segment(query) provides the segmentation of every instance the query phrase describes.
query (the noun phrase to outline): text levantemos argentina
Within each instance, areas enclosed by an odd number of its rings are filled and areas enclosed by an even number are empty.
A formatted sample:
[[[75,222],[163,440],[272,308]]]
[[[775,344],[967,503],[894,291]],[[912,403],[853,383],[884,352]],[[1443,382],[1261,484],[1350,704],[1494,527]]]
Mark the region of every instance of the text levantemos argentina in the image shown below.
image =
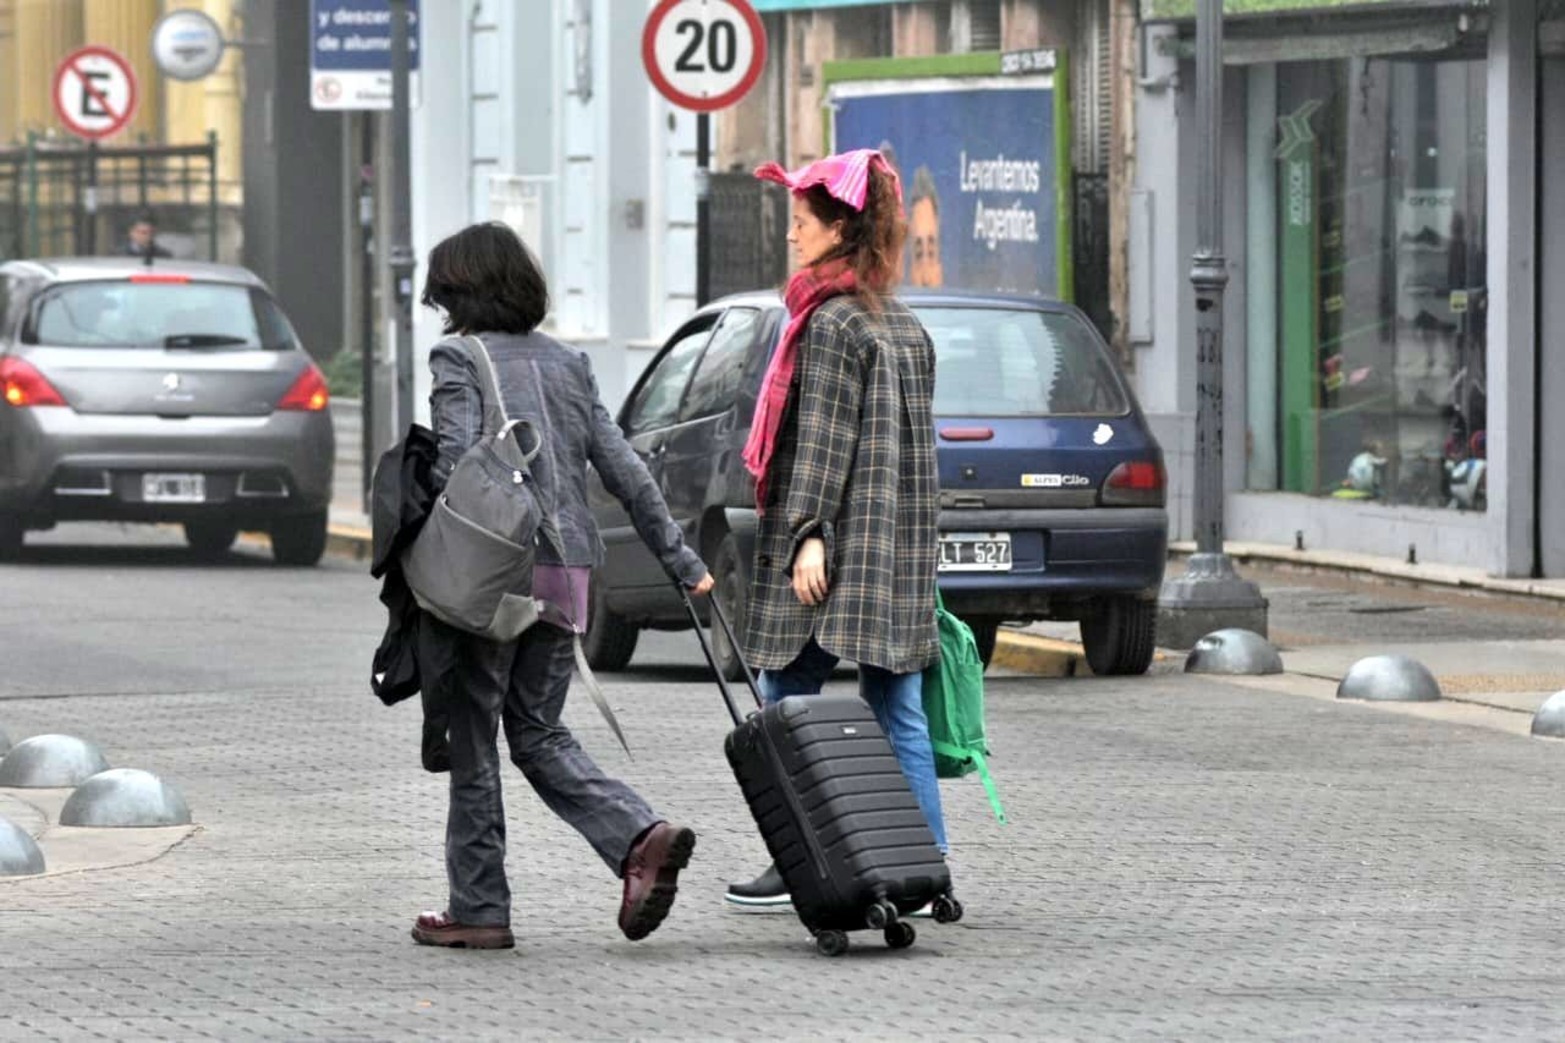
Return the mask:
[[[996,192],[1040,194],[1042,186],[1042,162],[1009,160],[1002,154],[990,159],[969,159],[965,149],[960,152],[961,174],[960,188],[963,193]],[[1035,243],[1039,240],[1037,210],[1018,200],[1008,207],[986,206],[980,198],[976,206],[973,237],[976,241],[983,241],[991,251],[1001,242],[1018,242]]]

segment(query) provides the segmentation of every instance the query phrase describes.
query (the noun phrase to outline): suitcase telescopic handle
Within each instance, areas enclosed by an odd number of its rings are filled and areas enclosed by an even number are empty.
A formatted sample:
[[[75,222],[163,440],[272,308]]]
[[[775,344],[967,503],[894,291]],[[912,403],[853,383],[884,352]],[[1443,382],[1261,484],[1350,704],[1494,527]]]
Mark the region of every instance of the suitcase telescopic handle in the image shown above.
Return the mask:
[[[692,626],[705,656],[715,675],[725,703],[736,726],[742,723],[743,719],[734,698],[729,682],[717,661],[688,590],[681,581],[674,582],[692,622]],[[757,681],[744,657],[731,625],[717,598],[708,596],[712,616],[721,628],[741,667],[744,678],[757,707],[763,707],[763,702]]]

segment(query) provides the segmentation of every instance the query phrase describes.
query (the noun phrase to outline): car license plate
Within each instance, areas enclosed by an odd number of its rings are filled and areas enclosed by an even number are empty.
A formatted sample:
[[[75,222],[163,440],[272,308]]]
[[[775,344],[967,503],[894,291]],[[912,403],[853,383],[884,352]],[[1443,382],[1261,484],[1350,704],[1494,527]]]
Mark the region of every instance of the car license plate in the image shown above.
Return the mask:
[[[150,473],[143,475],[142,487],[143,501],[147,503],[173,504],[205,503],[204,474],[162,474]]]
[[[939,572],[985,572],[1010,571],[1012,567],[1012,554],[1011,533],[950,533],[942,535],[939,545]]]

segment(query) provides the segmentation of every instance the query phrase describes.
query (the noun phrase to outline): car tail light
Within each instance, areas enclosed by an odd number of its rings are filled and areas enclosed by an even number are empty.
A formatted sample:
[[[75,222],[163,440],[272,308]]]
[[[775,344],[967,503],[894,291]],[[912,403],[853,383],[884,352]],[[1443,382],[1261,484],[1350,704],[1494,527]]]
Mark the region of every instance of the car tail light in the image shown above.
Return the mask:
[[[128,277],[129,282],[139,284],[185,284],[191,282],[188,275],[153,271],[133,274]]]
[[[1100,498],[1104,505],[1116,506],[1162,506],[1165,502],[1166,476],[1163,464],[1159,461],[1136,460],[1121,463],[1111,472],[1104,484]]]
[[[281,410],[318,412],[325,409],[329,401],[329,393],[325,379],[322,373],[314,364],[310,364],[299,376],[278,403],[277,408]]]
[[[19,358],[5,357],[0,359],[0,384],[5,402],[10,406],[20,408],[42,406],[67,406],[63,397],[33,365]]]

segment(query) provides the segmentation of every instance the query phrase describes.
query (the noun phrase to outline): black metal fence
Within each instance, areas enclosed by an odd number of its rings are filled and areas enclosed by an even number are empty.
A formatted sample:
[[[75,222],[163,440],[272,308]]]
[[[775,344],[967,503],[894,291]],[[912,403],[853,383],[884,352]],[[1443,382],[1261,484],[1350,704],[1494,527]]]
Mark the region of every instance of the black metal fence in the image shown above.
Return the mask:
[[[1110,267],[1110,234],[1109,179],[1107,174],[1076,172],[1074,176],[1073,249],[1075,300],[1107,340],[1113,342],[1113,317],[1109,283]]]
[[[749,173],[713,173],[710,179],[709,227],[711,236],[710,283],[712,299],[731,293],[778,287],[788,278],[787,241],[790,202],[787,191],[781,186],[758,180]]]
[[[178,233],[197,245],[204,241],[206,258],[216,260],[218,248],[217,138],[213,133],[200,145],[108,147],[59,142],[31,135],[25,146],[0,148],[0,260],[25,257],[108,254],[118,252],[127,227],[141,214],[151,214],[161,232]]]

